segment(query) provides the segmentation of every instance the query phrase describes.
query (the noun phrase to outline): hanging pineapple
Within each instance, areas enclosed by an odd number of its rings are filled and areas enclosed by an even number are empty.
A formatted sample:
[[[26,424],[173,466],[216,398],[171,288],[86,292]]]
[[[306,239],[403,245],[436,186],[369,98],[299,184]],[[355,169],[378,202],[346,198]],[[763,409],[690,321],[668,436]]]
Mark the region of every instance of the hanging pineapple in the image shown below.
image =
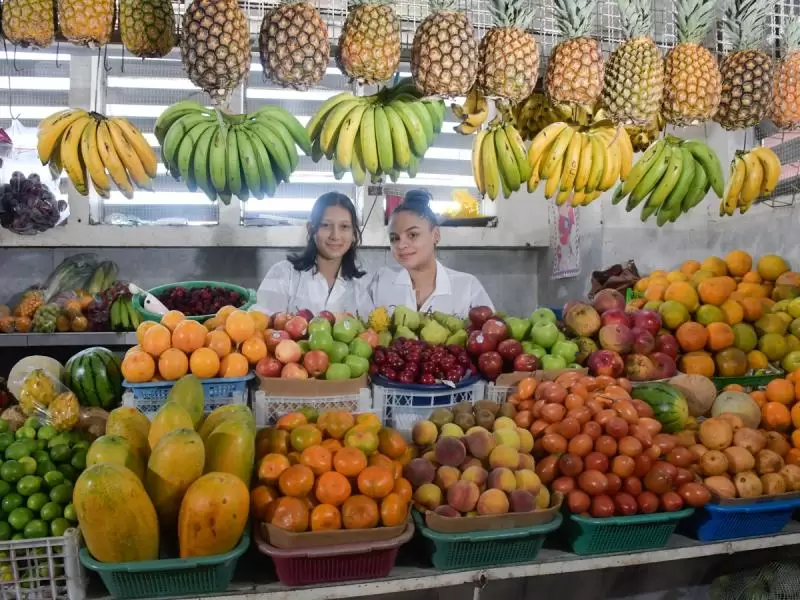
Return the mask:
[[[611,118],[617,123],[647,125],[657,115],[661,107],[664,87],[664,67],[663,60],[652,36],[653,23],[650,0],[617,0],[621,15],[622,25],[628,40],[614,50],[606,63],[604,76],[603,101]]]
[[[54,5],[52,0],[4,0],[2,7],[2,32],[6,39],[13,44],[25,47],[33,46],[41,49],[53,44],[55,29]]]
[[[174,14],[170,0],[120,0],[120,31],[122,42],[126,50],[137,57],[162,57],[169,53],[176,43]]]
[[[546,91],[551,101],[588,108],[597,102],[603,89],[603,58],[601,46],[598,40],[589,36],[594,19],[597,0],[554,0],[553,5],[555,23],[561,34],[567,38],[556,45],[552,52],[548,65],[545,84]]]
[[[726,0],[722,23],[723,40],[733,47],[734,51],[725,57],[720,67],[722,79],[722,88],[720,104],[714,120],[727,130],[734,130],[752,127],[761,121],[766,115],[770,105],[772,86],[772,66],[770,56],[760,48],[765,37],[765,27],[767,14],[771,3],[767,0]]]
[[[329,63],[330,53],[327,26],[316,8],[308,2],[293,0],[287,0],[265,15],[261,25],[259,44],[261,62],[266,74],[273,83],[301,90],[305,90],[319,83],[324,76]]]
[[[110,41],[114,20],[115,4],[114,0],[58,0],[57,8],[60,30],[64,37],[69,41],[77,45],[95,47],[106,45]]]
[[[494,25],[481,40],[478,51],[479,61],[477,80],[477,87],[484,95],[505,98],[517,103],[528,97],[533,91],[539,76],[539,46],[534,36],[526,30],[531,27],[535,12],[529,0],[491,0],[489,9],[494,21]]]
[[[795,129],[800,128],[800,18],[796,17],[787,22],[783,30],[783,59],[776,65],[773,83],[773,90],[770,114],[772,120],[776,126],[782,129]]]
[[[183,64],[191,81],[210,95],[215,102],[226,103],[233,89],[239,85],[248,73],[250,65],[250,40],[248,23],[244,12],[240,9],[236,0],[194,0],[186,10],[183,19],[183,33],[181,41],[181,54]]]
[[[476,79],[478,68],[478,45],[473,27],[463,12],[456,10],[456,0],[429,0],[431,12],[418,27],[415,33],[412,46],[411,69],[412,76],[417,87],[425,96],[438,96],[449,97],[466,95]]]
[[[721,91],[721,75],[715,58],[709,50],[701,45],[713,23],[714,17],[715,0],[675,0],[678,44],[667,53],[665,61],[665,86],[662,110],[667,122],[681,126],[701,124],[713,117],[719,104]]]
[[[348,15],[339,38],[337,60],[339,67],[345,75],[362,83],[373,84],[387,80],[396,72],[400,59],[400,22],[391,4],[385,0],[353,0],[350,5]]]

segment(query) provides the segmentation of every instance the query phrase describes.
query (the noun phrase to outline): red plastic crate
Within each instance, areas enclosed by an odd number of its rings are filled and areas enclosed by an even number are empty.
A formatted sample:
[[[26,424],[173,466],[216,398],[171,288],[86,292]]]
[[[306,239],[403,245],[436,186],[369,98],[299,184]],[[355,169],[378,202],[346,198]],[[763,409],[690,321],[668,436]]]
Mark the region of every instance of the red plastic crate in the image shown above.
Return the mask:
[[[279,580],[286,585],[295,586],[311,585],[356,580],[381,578],[388,575],[395,563],[400,546],[410,540],[414,532],[414,525],[410,521],[404,533],[393,539],[383,541],[316,548],[289,550],[276,548],[264,541],[260,527],[255,527],[255,542],[259,551],[271,557],[274,563]]]

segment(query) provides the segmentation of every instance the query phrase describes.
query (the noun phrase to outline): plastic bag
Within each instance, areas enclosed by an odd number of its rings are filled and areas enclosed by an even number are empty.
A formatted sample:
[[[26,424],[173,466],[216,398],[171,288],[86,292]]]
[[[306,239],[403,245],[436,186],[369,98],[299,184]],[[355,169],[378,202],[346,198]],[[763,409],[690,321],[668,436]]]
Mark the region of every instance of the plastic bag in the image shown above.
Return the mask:
[[[60,381],[42,369],[34,368],[20,374],[14,384],[18,384],[20,391],[18,397],[20,407],[26,416],[38,418],[42,423],[51,425],[60,431],[69,431],[77,425],[80,417],[80,406],[76,395],[71,391]]]

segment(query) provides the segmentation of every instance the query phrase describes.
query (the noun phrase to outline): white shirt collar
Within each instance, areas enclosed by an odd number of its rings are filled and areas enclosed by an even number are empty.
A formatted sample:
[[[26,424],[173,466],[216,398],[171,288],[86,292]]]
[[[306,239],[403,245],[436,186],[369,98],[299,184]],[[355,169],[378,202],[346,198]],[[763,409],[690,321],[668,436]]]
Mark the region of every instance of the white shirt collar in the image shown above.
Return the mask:
[[[451,281],[446,268],[437,259],[436,264],[436,275],[435,288],[431,296],[443,295],[447,295],[452,293]],[[394,282],[395,284],[413,288],[413,284],[410,277],[408,270],[403,268],[397,275]]]

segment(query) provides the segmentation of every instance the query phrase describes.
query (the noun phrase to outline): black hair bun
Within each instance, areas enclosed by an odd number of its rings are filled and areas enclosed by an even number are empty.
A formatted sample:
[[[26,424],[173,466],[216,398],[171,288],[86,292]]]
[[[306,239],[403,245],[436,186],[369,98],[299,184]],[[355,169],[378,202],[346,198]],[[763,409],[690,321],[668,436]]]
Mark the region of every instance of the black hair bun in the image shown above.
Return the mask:
[[[410,205],[424,209],[428,209],[433,196],[427,189],[414,189],[409,191],[404,195],[403,204]]]

